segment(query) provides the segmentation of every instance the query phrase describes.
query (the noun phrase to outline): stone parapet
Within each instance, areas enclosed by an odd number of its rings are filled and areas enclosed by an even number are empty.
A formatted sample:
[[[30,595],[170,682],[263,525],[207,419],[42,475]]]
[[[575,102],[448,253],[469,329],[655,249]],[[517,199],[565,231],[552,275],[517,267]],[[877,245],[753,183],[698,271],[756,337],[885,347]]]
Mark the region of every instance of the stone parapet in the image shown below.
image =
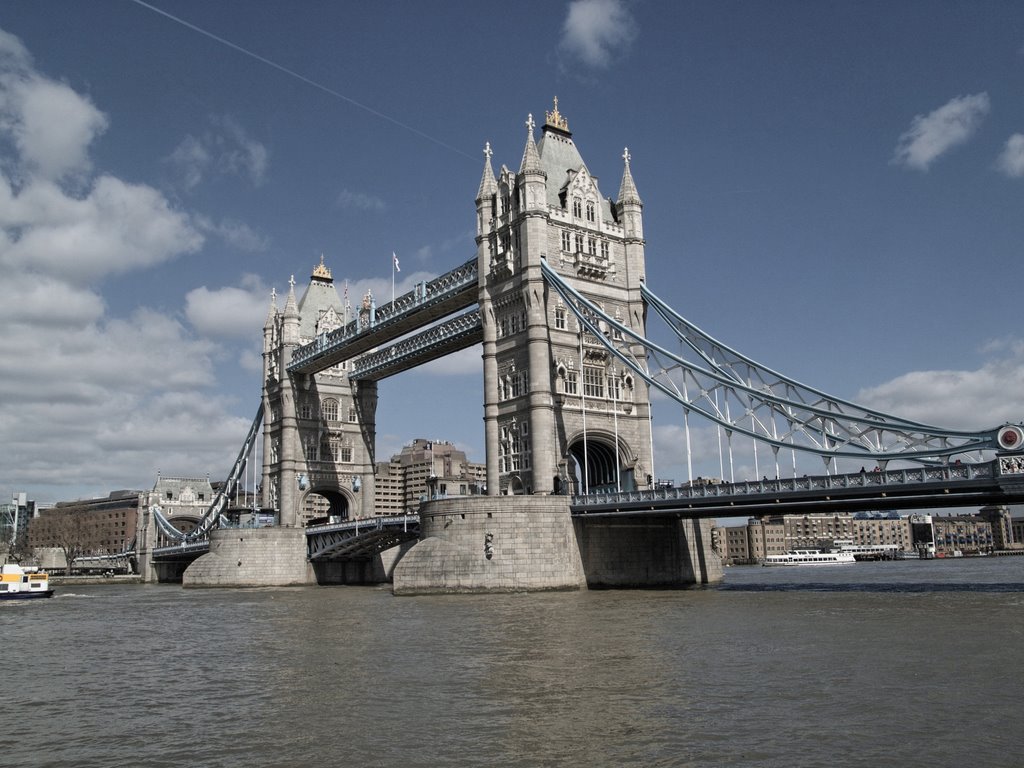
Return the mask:
[[[312,567],[306,559],[306,538],[304,529],[269,527],[249,529],[224,529],[211,531],[210,551],[200,557],[187,568],[183,577],[183,587],[243,587],[304,585],[316,583]]]
[[[399,595],[472,592],[503,592],[584,589],[586,584],[567,498],[562,496],[475,496],[428,502],[421,510],[421,539],[398,563],[394,571],[394,594]]]

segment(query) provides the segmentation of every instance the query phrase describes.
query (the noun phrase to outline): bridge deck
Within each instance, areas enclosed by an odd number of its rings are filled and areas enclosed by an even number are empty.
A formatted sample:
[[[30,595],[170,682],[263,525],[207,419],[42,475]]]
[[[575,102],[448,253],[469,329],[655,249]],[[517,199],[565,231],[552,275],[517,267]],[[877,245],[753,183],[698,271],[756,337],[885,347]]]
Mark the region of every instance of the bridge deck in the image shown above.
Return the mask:
[[[460,310],[469,308],[478,303],[478,285],[477,262],[475,258],[457,268],[376,309],[373,322],[369,327],[362,327],[358,320],[321,336],[296,350],[288,367],[289,374],[313,374],[350,359],[426,326]]]
[[[616,492],[573,496],[570,509],[575,516],[668,514],[691,518],[747,516],[808,512],[843,512],[900,509],[923,509],[1022,503],[1024,490],[1018,483],[1000,483],[996,461],[943,467],[926,467],[847,474],[662,488],[649,491]]]

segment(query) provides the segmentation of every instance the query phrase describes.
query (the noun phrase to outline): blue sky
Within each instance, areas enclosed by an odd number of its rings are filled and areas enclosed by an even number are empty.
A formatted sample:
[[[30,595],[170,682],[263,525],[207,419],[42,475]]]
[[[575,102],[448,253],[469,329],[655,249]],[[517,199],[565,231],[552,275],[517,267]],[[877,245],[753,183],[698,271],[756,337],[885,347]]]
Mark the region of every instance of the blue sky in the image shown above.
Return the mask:
[[[153,484],[156,473],[225,476],[259,402],[261,330],[274,288],[283,297],[290,274],[303,286],[322,253],[339,284],[390,298],[392,250],[401,260],[398,291],[459,265],[473,255],[474,202],[488,141],[497,167],[520,164],[528,112],[540,118],[556,96],[583,157],[607,197],[617,193],[625,145],[644,206],[649,284],[678,311],[727,344],[805,383],[862,404],[941,426],[983,429],[1024,418],[1024,335],[1021,330],[1024,175],[1024,6],[1015,2],[671,2],[600,0],[569,2],[260,2],[7,0],[0,8],[0,326],[0,499],[21,490],[43,503]],[[377,455],[386,458],[416,437],[451,440],[483,461],[481,373],[478,354],[470,352],[381,383]],[[655,404],[656,473],[685,481],[680,414],[662,401]],[[718,475],[714,431],[692,423],[696,474]]]

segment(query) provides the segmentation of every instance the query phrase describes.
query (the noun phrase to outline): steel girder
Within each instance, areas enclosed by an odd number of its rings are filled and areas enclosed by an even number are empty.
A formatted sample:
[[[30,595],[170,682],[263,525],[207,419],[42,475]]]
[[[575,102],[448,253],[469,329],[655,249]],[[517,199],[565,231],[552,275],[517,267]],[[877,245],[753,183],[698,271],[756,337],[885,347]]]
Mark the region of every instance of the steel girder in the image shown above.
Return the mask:
[[[349,380],[379,380],[480,343],[484,339],[479,310],[473,310],[434,326],[416,335],[400,341],[388,347],[363,355],[356,361],[348,375]]]
[[[289,374],[313,374],[324,370],[344,360],[350,359],[452,313],[475,305],[478,301],[478,266],[475,258],[427,283],[418,285],[415,289],[374,310],[372,326],[364,327],[360,325],[358,318],[347,325],[324,334],[295,350],[287,368]]]
[[[541,263],[544,276],[589,333],[623,363],[653,387],[684,407],[686,413],[695,413],[724,428],[729,439],[736,432],[777,450],[790,449],[815,454],[827,460],[837,457],[864,458],[877,462],[900,459],[926,463],[948,460],[949,456],[999,448],[997,427],[980,433],[932,427],[866,408],[803,385],[736,352],[686,321],[645,286],[640,288],[645,302],[656,311],[697,360],[688,360],[657,345],[605,313],[561,278],[546,262]]]
[[[163,514],[159,506],[153,505],[150,509],[160,530],[170,539],[178,541],[194,541],[206,538],[210,530],[220,524],[221,515],[227,507],[228,501],[235,492],[242,477],[246,463],[255,445],[262,422],[264,407],[261,402],[229,476],[223,487],[216,495],[195,529],[187,534],[176,529]]]

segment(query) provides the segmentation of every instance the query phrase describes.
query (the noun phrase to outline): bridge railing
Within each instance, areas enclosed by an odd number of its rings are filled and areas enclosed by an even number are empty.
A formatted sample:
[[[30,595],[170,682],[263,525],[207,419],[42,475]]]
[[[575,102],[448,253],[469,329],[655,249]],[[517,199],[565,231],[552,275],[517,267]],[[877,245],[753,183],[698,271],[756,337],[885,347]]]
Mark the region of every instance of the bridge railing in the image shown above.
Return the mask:
[[[996,461],[976,464],[961,464],[938,467],[933,466],[866,471],[849,474],[807,476],[792,478],[781,478],[734,482],[709,483],[620,492],[607,492],[573,495],[572,505],[581,507],[630,502],[708,499],[770,493],[782,493],[882,486],[908,486],[916,484],[937,483],[994,479],[996,471]]]
[[[293,351],[289,369],[297,368],[322,354],[342,346],[354,338],[400,318],[424,306],[432,305],[462,291],[469,285],[475,285],[478,281],[477,260],[474,258],[453,270],[430,281],[419,284],[411,291],[382,306],[373,308],[369,325],[362,326],[358,318],[341,327],[320,336]]]
[[[391,527],[414,525],[420,522],[419,515],[389,515],[377,517],[342,521],[335,523],[327,523],[309,526],[305,529],[307,536],[323,533],[350,531],[357,533],[364,531],[377,530],[387,527]]]

